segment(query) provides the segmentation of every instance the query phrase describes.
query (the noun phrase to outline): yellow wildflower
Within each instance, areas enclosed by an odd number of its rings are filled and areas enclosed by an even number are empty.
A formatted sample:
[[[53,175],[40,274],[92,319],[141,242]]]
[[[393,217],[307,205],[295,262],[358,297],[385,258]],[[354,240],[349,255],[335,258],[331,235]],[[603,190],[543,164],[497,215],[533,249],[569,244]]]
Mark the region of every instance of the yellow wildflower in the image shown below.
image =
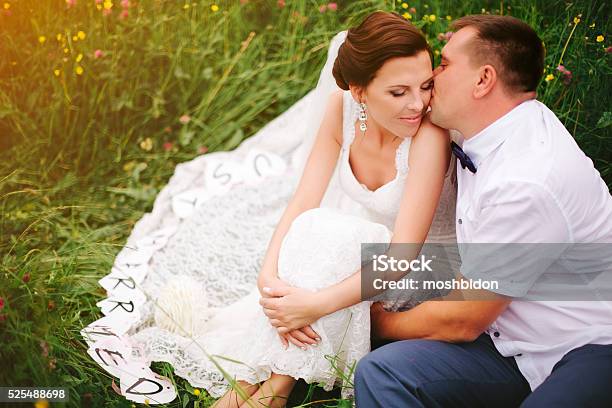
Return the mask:
[[[553,74],[549,74],[545,77],[545,81],[548,82],[552,81],[555,78]]]
[[[152,139],[148,137],[141,141],[140,144],[140,148],[146,151],[150,151],[152,149],[153,145]]]
[[[212,6],[211,4],[211,9],[213,12],[217,12],[219,9],[218,5],[214,4]]]
[[[599,42],[603,42],[605,38],[604,37],[603,35],[599,35],[596,37],[596,41]]]
[[[589,24],[589,28],[594,28],[595,26],[595,22],[593,22],[590,26]]]
[[[75,69],[75,73],[78,75],[82,75],[84,71],[84,69],[79,65],[77,65]]]
[[[434,50],[434,55],[438,56],[439,54],[440,56],[440,51],[438,50]]]
[[[452,16],[448,15],[447,14],[446,19],[447,21],[451,21],[452,20]]]
[[[78,41],[78,36],[77,35],[73,35],[72,39],[74,40],[72,41]]]
[[[57,41],[62,41],[63,37],[64,36],[60,33],[59,32],[56,36]]]
[[[199,396],[201,393],[199,389],[194,389],[194,394],[195,396]]]
[[[64,53],[68,53],[69,51],[69,49],[67,48],[65,48],[63,49]]]
[[[429,21],[431,22],[435,22],[436,20],[436,16],[433,14],[429,16]]]
[[[96,4],[97,11],[98,10],[102,10],[103,7],[102,4]]]
[[[574,17],[573,21],[575,25],[576,24],[577,25],[581,20],[579,17]]]
[[[104,0],[104,1],[103,5],[104,9],[110,10],[113,6],[113,4],[111,0]]]
[[[81,53],[79,53],[75,60],[76,62],[80,62],[82,60],[83,56],[83,54]]]
[[[406,3],[403,3],[401,4],[402,8],[406,9],[410,6]]]
[[[40,399],[42,400],[38,400],[34,403],[34,407],[37,408],[48,408],[49,406],[49,402],[45,399]]]
[[[80,40],[84,40],[86,38],[86,34],[82,31],[78,31],[77,34],[77,35]]]
[[[5,2],[3,5],[4,9],[9,9],[10,7],[10,3]]]
[[[409,20],[413,18],[411,14],[407,12],[403,13],[402,15],[405,19]]]
[[[128,173],[132,171],[134,168],[136,164],[136,162],[135,161],[131,161],[126,163],[123,165],[123,170]]]
[[[60,75],[60,71],[59,69],[55,69],[53,72],[55,76],[59,76]]]
[[[42,35],[38,37],[38,40],[40,44],[42,44],[46,41],[46,37],[43,35]]]
[[[190,8],[190,5],[188,4],[184,4],[183,6],[183,10],[184,9],[186,10]]]

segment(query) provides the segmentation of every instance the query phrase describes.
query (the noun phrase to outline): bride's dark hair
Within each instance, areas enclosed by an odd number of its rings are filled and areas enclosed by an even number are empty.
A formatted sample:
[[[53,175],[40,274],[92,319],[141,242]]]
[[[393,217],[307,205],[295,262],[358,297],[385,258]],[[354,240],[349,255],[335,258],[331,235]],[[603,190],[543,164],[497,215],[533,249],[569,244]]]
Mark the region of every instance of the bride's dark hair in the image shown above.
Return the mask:
[[[367,16],[359,26],[348,29],[346,39],[339,49],[332,72],[338,86],[344,90],[349,90],[349,84],[365,87],[374,79],[376,73],[388,59],[396,57],[411,57],[422,51],[427,51],[432,59],[432,51],[422,32],[412,24],[397,13],[378,11]]]

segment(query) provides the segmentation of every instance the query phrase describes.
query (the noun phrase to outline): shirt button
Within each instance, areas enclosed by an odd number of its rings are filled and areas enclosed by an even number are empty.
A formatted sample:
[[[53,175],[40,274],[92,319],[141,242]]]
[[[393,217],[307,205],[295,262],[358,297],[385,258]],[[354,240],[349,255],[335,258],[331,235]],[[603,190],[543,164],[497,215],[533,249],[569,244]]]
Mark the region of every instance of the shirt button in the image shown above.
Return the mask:
[[[496,331],[492,334],[496,337],[499,337],[500,335],[501,334],[497,331]]]
[[[460,217],[458,220],[458,224],[462,224],[462,220]]]

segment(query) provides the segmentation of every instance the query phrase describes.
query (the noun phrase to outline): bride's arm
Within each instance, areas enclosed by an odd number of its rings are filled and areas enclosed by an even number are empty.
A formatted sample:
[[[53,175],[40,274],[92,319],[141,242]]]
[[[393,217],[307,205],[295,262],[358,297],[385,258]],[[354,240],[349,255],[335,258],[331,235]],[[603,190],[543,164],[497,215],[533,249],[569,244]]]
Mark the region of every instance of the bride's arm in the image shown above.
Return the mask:
[[[294,219],[303,212],[309,209],[318,207],[326,190],[337,162],[342,142],[342,115],[343,91],[337,91],[331,94],[312,149],[297,188],[283,214],[268,245],[257,283],[260,293],[265,286],[276,286],[272,284],[277,278],[277,262],[282,241]]]
[[[394,227],[392,243],[403,243],[422,244],[427,236],[438,204],[450,158],[449,137],[448,132],[433,125],[427,120],[412,139],[409,156],[409,170],[398,215]],[[357,270],[353,275],[334,285],[312,294],[296,288],[284,288],[268,291],[273,296],[283,296],[279,298],[263,299],[259,302],[266,308],[273,310],[273,325],[282,328],[281,332],[309,324],[323,316],[361,302],[361,270]]]
[[[412,244],[422,244],[426,239],[438,205],[450,159],[449,132],[432,124],[426,119],[411,143],[408,161],[409,168],[398,214],[395,222],[391,244],[407,243]],[[321,291],[325,299],[325,315],[344,308],[354,305],[362,300],[361,270],[341,282]],[[401,253],[394,258],[409,260],[410,256],[405,253],[405,247],[391,245],[391,251],[396,250]],[[419,245],[410,245],[414,258],[419,254]],[[364,294],[363,298],[375,296],[374,289],[372,293]],[[393,256],[392,252],[386,255]]]

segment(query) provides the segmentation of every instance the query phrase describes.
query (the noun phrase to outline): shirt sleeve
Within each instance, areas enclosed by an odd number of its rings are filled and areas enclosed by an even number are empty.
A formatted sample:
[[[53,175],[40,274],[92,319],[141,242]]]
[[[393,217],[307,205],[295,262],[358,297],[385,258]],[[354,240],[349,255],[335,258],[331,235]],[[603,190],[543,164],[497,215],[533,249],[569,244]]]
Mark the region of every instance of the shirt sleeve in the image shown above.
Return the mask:
[[[474,212],[471,243],[460,244],[462,259],[461,274],[468,279],[480,279],[491,282],[491,291],[511,297],[524,297],[536,281],[559,257],[570,243],[571,232],[565,216],[557,200],[544,186],[527,182],[507,182],[492,189],[481,196],[480,207]]]

